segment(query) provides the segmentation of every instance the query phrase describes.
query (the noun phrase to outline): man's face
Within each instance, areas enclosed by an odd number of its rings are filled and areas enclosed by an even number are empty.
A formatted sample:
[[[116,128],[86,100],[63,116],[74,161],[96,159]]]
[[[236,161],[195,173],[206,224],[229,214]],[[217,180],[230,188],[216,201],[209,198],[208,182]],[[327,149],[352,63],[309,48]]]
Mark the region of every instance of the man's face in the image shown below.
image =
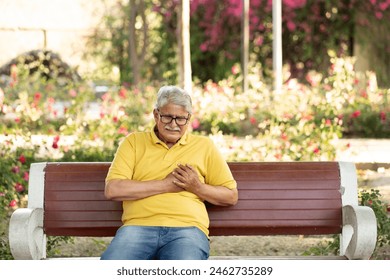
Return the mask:
[[[169,103],[162,107],[158,110],[154,109],[154,117],[158,131],[158,135],[159,139],[163,141],[170,147],[174,145],[185,133],[188,127],[189,121],[190,116],[183,106],[182,106]],[[178,119],[173,119],[169,124],[171,117]],[[189,119],[186,123],[185,119]],[[184,125],[180,125],[181,123],[185,123]]]

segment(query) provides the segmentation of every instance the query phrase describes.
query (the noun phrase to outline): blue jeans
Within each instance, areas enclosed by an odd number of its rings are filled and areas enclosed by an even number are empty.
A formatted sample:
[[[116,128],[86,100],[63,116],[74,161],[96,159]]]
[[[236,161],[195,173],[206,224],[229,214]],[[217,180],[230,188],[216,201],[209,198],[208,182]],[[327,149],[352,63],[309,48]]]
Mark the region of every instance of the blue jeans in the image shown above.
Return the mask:
[[[210,246],[207,236],[199,229],[195,227],[168,227],[146,226],[122,226],[118,231],[108,247],[101,257],[102,260],[179,260],[204,260],[208,258]]]

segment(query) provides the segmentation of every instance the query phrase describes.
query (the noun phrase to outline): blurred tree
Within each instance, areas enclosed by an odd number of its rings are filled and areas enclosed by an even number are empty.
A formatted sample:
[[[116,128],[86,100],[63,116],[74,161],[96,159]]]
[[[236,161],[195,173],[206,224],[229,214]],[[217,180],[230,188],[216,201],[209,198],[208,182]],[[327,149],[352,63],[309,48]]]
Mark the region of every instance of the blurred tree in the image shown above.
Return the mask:
[[[368,61],[379,61],[370,70],[385,72],[378,74],[378,83],[384,86],[389,84],[387,62],[390,56],[390,50],[388,46],[389,36],[384,30],[388,30],[390,15],[390,0],[377,1],[341,0],[283,0],[282,18],[283,32],[283,63],[290,68],[289,78],[298,78],[303,82],[309,71],[314,70],[325,74],[330,65],[329,51],[336,52],[338,56],[346,56],[355,55],[356,45],[362,46],[369,45],[366,49],[372,55],[377,55],[380,59],[371,59]],[[177,33],[182,21],[178,6],[182,2],[177,0],[134,0],[124,3],[118,0],[115,7],[109,9],[101,25],[92,38],[92,53],[100,57],[102,62],[111,67],[116,66],[120,69],[121,81],[133,81],[135,75],[144,80],[162,80],[172,83],[176,83],[182,70],[178,71],[178,65],[182,65],[177,51],[183,49]],[[190,3],[190,39],[192,79],[197,79],[204,83],[209,80],[220,81],[232,73],[232,67],[241,60],[241,42],[242,0],[192,0],[185,3]],[[263,77],[272,78],[272,0],[251,0],[249,10],[249,46],[251,62],[260,62]],[[376,29],[379,34],[374,41],[366,36],[360,36],[362,32],[370,34]],[[132,38],[132,49],[139,52],[131,58],[129,52],[129,38]],[[133,14],[132,23],[128,23],[131,9]],[[129,25],[133,25],[136,29],[129,29]],[[134,32],[133,36],[129,34],[130,30]],[[378,64],[384,64],[381,70]],[[148,32],[147,38],[142,33]]]
[[[130,13],[128,26],[129,32],[129,40],[128,38],[129,46],[129,57],[131,68],[132,77],[132,81],[134,86],[138,86],[141,78],[141,72],[143,68],[145,60],[145,56],[148,45],[148,24],[146,19],[145,10],[145,1],[141,0],[129,0]]]

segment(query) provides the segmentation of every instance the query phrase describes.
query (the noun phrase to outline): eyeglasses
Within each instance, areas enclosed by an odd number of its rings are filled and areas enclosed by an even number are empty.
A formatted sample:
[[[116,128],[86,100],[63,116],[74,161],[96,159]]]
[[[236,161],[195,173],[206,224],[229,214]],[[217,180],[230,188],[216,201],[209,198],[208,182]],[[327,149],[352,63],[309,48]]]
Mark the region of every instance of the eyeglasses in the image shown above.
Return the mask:
[[[178,126],[182,126],[186,125],[188,121],[190,118],[190,114],[188,114],[188,117],[174,117],[170,115],[161,115],[159,111],[158,110],[161,122],[165,124],[170,124],[174,119]]]

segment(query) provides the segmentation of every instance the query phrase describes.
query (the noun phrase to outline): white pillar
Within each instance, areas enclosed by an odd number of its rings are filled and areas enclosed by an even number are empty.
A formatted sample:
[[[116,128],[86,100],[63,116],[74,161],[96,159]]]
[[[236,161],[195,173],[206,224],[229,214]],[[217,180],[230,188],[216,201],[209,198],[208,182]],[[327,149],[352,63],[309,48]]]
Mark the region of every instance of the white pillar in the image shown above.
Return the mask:
[[[282,89],[283,78],[282,69],[283,62],[282,61],[282,0],[273,0],[272,3],[273,30],[273,65],[274,85],[274,89],[275,93],[279,93]]]
[[[242,0],[242,22],[241,27],[242,25],[241,36],[241,64],[243,80],[242,83],[242,88],[244,94],[248,89],[248,71],[249,49],[249,4],[250,0]]]

